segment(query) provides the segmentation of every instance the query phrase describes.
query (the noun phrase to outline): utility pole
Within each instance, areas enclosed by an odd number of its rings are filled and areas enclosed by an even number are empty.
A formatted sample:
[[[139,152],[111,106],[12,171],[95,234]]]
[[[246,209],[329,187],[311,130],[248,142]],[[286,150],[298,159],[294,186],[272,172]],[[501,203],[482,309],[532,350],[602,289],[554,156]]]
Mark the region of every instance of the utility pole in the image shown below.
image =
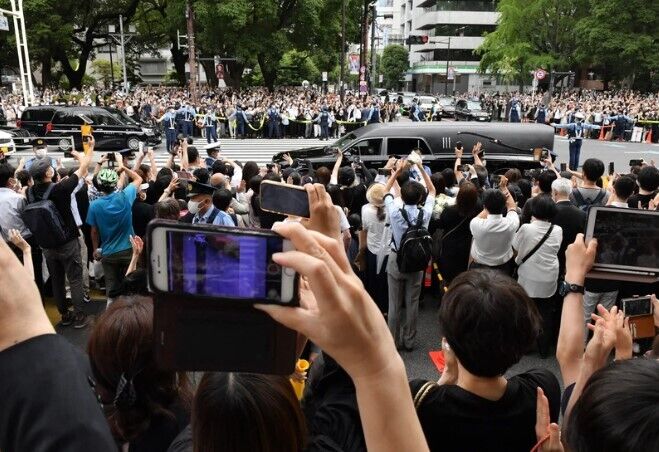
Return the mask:
[[[125,46],[123,26],[123,16],[121,15],[119,16],[120,34],[120,39],[122,51],[122,56],[123,78],[123,90],[126,95],[128,93],[127,72],[125,56]]]
[[[374,95],[376,93],[375,89],[376,81],[376,61],[375,42],[376,20],[376,3],[371,4],[372,12],[371,35],[371,68],[370,72],[371,84],[371,90]]]
[[[341,28],[342,26],[341,37],[340,62],[340,98],[343,103],[344,97],[344,92],[345,70],[345,48],[346,42],[345,38],[346,30],[345,6],[346,0],[342,0],[342,21]]]
[[[187,30],[188,52],[188,59],[190,75],[189,86],[189,90],[192,102],[196,104],[197,98],[197,69],[196,52],[194,30],[194,17],[193,0],[186,0],[186,18]]]

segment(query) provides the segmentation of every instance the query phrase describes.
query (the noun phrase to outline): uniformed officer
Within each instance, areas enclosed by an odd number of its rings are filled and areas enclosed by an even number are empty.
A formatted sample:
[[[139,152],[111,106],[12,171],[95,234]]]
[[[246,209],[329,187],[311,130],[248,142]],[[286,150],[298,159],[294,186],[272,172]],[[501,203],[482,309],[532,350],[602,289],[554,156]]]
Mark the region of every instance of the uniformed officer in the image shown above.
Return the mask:
[[[515,97],[513,97],[511,101],[511,103],[509,115],[509,122],[514,123],[520,123],[521,121],[521,104],[519,100]]]
[[[279,138],[279,132],[280,128],[279,126],[280,118],[280,114],[278,110],[274,104],[272,104],[267,111],[267,118],[268,122],[267,137],[270,138]]]
[[[213,167],[214,162],[218,160],[220,153],[221,148],[220,143],[216,142],[215,143],[209,144],[205,147],[207,153],[207,157],[203,160],[206,166],[209,170]]]
[[[179,111],[182,115],[182,129],[181,131],[185,137],[192,136],[193,132],[193,125],[196,113],[195,108],[190,105],[185,101]]]
[[[236,120],[236,127],[235,136],[244,139],[245,137],[245,129],[247,122],[248,124],[248,119],[241,105],[236,105],[236,109],[229,119]]]
[[[211,144],[211,138],[214,142],[218,142],[217,129],[217,119],[214,111],[212,107],[209,108],[204,117],[204,126],[206,131],[206,135],[207,143]]]
[[[439,106],[437,100],[433,98],[430,114],[430,120],[433,121],[437,121],[441,119],[440,114]]]
[[[380,109],[376,100],[374,100],[370,109],[369,110],[367,117],[367,124],[375,124],[381,122],[380,117]]]
[[[321,130],[320,140],[329,140],[329,128],[330,116],[328,111],[327,106],[323,106],[318,116],[313,122],[319,123]]]
[[[168,152],[171,152],[177,140],[176,123],[176,111],[174,106],[169,106],[167,112],[160,118],[156,119],[157,122],[163,122],[165,131],[166,143],[166,148]]]
[[[188,186],[188,192],[187,196],[188,200],[188,214],[182,218],[182,222],[197,224],[216,224],[220,210],[213,206],[212,197],[215,190],[212,186],[189,180],[187,184]]]
[[[421,121],[420,116],[419,118],[420,111],[418,105],[418,99],[414,98],[410,107],[409,112],[409,117],[413,122],[417,122]]]
[[[600,126],[584,123],[585,116],[581,111],[574,114],[574,122],[563,124],[554,124],[554,128],[562,128],[567,129],[569,141],[569,168],[574,171],[578,170],[581,149],[583,138],[583,130],[600,130]]]
[[[544,104],[542,102],[538,107],[535,113],[535,115],[536,123],[543,124],[545,124],[547,120],[548,111]]]

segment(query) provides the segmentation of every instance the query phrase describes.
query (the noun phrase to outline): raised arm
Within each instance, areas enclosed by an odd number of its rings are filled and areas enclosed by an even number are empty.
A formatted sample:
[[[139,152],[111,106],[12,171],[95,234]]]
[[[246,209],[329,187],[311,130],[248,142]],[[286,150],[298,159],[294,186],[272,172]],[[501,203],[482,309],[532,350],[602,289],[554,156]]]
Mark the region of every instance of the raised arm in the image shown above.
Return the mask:
[[[474,161],[474,165],[479,165],[484,166],[482,161],[479,155],[482,149],[482,144],[481,142],[477,142],[472,149],[472,153]]]
[[[416,164],[421,174],[423,179],[429,195],[434,196],[436,195],[436,189],[434,185],[431,180],[430,176],[425,171],[421,162],[420,162]]]
[[[138,189],[142,183],[142,177],[137,173],[131,169],[123,165],[122,161],[119,159],[118,164],[117,172],[122,172],[127,175],[130,179],[132,184]]]
[[[334,185],[338,184],[338,173],[341,166],[342,161],[343,157],[343,153],[339,151],[336,162],[335,163],[331,174],[330,183]]]
[[[456,147],[454,150],[456,158],[454,165],[454,173],[458,184],[464,179],[464,175],[463,175],[461,170],[460,169],[462,165],[461,164],[461,159],[463,154],[463,150]]]

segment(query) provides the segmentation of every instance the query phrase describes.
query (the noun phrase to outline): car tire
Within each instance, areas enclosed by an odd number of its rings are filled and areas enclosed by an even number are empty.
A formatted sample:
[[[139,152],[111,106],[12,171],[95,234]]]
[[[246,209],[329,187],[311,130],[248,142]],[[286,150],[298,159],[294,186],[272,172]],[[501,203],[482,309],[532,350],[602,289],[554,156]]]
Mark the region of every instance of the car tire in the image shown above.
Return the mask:
[[[131,149],[131,150],[135,151],[139,150],[139,144],[141,141],[138,137],[134,136],[131,136],[127,138],[126,144],[127,148]]]
[[[71,143],[69,139],[63,137],[58,140],[58,146],[61,151],[66,152],[71,150]]]

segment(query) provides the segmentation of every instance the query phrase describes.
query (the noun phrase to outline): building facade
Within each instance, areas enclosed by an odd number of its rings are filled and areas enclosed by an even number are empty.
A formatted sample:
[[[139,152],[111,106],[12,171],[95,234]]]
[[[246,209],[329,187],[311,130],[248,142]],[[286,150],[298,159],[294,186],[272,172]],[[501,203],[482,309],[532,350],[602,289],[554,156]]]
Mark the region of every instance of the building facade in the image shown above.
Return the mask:
[[[498,0],[395,0],[398,4],[400,23],[394,23],[405,37],[412,35],[427,35],[429,39],[427,44],[409,46],[410,58],[411,89],[420,93],[451,94],[455,91],[460,92],[476,92],[495,89],[496,79],[486,74],[478,74],[479,56],[474,53],[484,40],[483,35],[495,30],[499,15],[496,9]]]

